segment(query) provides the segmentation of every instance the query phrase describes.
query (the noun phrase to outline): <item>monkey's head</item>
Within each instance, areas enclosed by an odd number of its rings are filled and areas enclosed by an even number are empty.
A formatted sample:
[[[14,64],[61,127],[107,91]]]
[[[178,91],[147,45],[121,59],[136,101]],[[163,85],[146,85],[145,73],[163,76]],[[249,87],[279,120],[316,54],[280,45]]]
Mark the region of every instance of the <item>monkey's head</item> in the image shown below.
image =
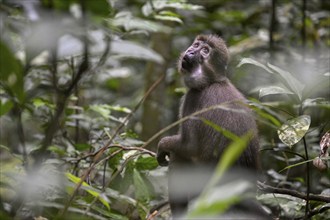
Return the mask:
[[[228,50],[224,41],[219,37],[215,35],[200,35],[195,38],[193,43],[186,51],[181,54],[178,65],[179,72],[183,74],[185,85],[190,88],[197,89],[202,89],[215,82],[222,81],[225,77],[225,73],[227,66],[229,58]]]

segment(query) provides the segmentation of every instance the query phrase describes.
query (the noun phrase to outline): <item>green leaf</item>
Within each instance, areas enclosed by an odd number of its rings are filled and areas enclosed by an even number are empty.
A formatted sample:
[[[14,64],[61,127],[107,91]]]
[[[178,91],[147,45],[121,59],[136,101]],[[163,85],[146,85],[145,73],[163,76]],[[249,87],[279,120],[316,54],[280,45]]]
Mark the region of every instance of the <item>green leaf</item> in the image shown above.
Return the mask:
[[[46,106],[52,109],[55,109],[55,105],[51,103],[47,100],[42,98],[34,98],[32,101],[33,104],[35,108],[37,108],[41,107]]]
[[[304,136],[308,130],[311,122],[311,119],[309,115],[303,115],[296,118],[289,120],[280,127],[277,132],[280,139],[283,143],[290,147],[300,141]]]
[[[194,218],[208,219],[208,216],[210,219],[214,219],[211,217],[214,217],[224,212],[233,205],[237,203],[240,199],[236,196],[237,197],[232,197],[224,200],[216,201],[209,203],[204,204],[202,203],[199,204],[194,208],[187,214],[189,219],[191,218],[196,219]]]
[[[244,64],[251,64],[262,68],[268,72],[269,73],[277,75],[282,83],[292,92],[298,97],[301,102],[302,96],[302,92],[305,86],[299,81],[288,72],[283,70],[280,68],[269,63],[266,66],[257,61],[254,60],[250,58],[243,58],[237,66],[238,67],[242,66]]]
[[[129,218],[125,216],[121,215],[117,213],[113,213],[116,211],[114,209],[114,212],[109,211],[102,208],[94,205],[94,206],[90,207],[94,210],[100,214],[105,216],[106,217],[110,218],[108,219],[119,220],[129,220]]]
[[[111,106],[107,106],[110,107],[108,108],[115,111],[127,113],[131,113],[131,110],[128,108],[117,105],[113,106],[109,105]]]
[[[108,210],[110,210],[110,206],[107,197],[105,195],[100,193],[99,190],[96,189],[91,186],[85,182],[84,183],[83,181],[82,186],[85,186],[81,188],[85,190],[88,192],[88,193],[95,197],[99,199],[102,204],[108,208]],[[65,174],[67,178],[71,181],[76,184],[80,183],[81,179],[81,178],[75,176],[68,172],[65,173]]]
[[[74,144],[76,150],[81,151],[83,151],[94,148],[89,144],[83,143],[80,144],[78,143],[76,144]]]
[[[7,113],[13,108],[14,104],[13,105],[12,101],[8,100],[4,101],[5,100],[0,100],[0,116],[5,115]]]
[[[283,70],[280,68],[269,63],[268,62],[268,67],[269,67],[277,73],[279,74],[282,79],[282,82],[286,84],[286,86],[298,96],[300,101],[302,98],[302,92],[305,86],[304,84],[303,84],[294,77],[293,77],[291,73],[288,72]]]
[[[58,146],[52,145],[54,146],[49,146],[47,149],[47,150],[55,153],[61,156],[65,155],[66,153],[66,151],[62,148]]]
[[[137,169],[134,169],[133,172],[133,179],[135,190],[135,198],[138,200],[139,204],[137,208],[138,208],[139,216],[140,214],[141,219],[145,217],[147,214],[146,210],[142,208],[142,204],[143,205],[147,204],[150,199],[151,196],[149,191],[147,185],[143,179],[141,175]]]
[[[240,67],[245,64],[251,64],[262,68],[268,72],[271,73],[273,73],[273,71],[269,68],[263,64],[257,61],[250,58],[243,58],[237,66],[238,67]]]
[[[109,119],[110,118],[111,110],[110,110],[108,105],[102,104],[100,105],[93,105],[89,106],[89,109],[98,113],[103,117],[106,119]]]
[[[267,205],[271,207],[275,207],[281,204],[281,212],[283,212],[282,216],[285,216],[286,218],[295,219],[302,219],[304,215],[304,211],[305,201],[302,199],[288,195],[275,193],[266,193],[268,194],[263,194],[257,197],[259,201],[262,201],[262,203]]]
[[[150,49],[145,46],[129,41],[123,41],[112,41],[111,44],[111,52],[121,57],[128,58],[134,58],[139,59],[150,60],[159,63],[163,63],[164,61],[163,57],[154,51]]]
[[[217,165],[215,172],[208,185],[206,188],[211,188],[219,181],[221,177],[224,173],[239,157],[243,152],[248,144],[252,136],[252,132],[248,132],[245,136],[240,137],[233,133],[208,120],[202,118],[201,120],[206,124],[210,126],[220,133],[221,133],[226,137],[234,141],[224,150],[224,151]]]
[[[316,98],[312,99],[305,99],[303,103],[302,104],[303,109],[310,107],[315,107],[327,109],[330,109],[330,101],[328,101],[324,98]]]
[[[166,21],[170,21],[177,22],[177,23],[182,24],[183,22],[180,18],[166,15],[155,15],[154,18],[158,20]]]
[[[111,115],[112,110],[120,112],[129,113],[131,112],[131,110],[125,107],[117,106],[119,105],[113,106],[105,104],[100,104],[98,105],[91,105],[89,106],[89,110],[96,112],[102,116],[104,118],[108,120],[108,119],[112,120],[116,122],[121,122],[123,121],[119,119],[121,118],[117,118]]]
[[[109,19],[107,20],[110,24],[111,25],[119,27],[124,27],[126,31],[137,31],[158,32],[169,33],[171,32],[171,28],[169,27],[156,22],[139,18],[133,16],[130,12],[125,11],[123,12],[119,12],[114,19]]]
[[[135,188],[135,196],[138,201],[144,202],[149,200],[150,196],[149,190],[148,189],[145,183],[145,182],[137,169],[134,169],[133,172],[133,180]]]
[[[281,125],[280,121],[276,118],[276,113],[275,113],[268,108],[268,107],[261,104],[255,101],[254,101],[252,106],[251,107],[262,119],[266,119],[270,121],[272,124],[270,125],[275,125],[276,127],[276,128],[281,126]]]
[[[9,49],[4,43],[0,41],[0,81],[5,84],[5,89],[7,89],[11,92],[8,94],[16,96],[18,100],[22,103],[24,99],[25,95],[24,92],[23,73],[23,69],[21,64],[15,57]]]
[[[145,157],[142,156],[138,158],[135,164],[136,165],[136,169],[141,170],[139,171],[144,170],[152,170],[158,167],[158,163],[155,157],[153,157],[149,156]]]
[[[204,196],[205,200],[198,200],[193,206],[192,211],[187,216],[192,217],[217,216],[225,211],[233,205],[240,201],[243,194],[254,186],[248,181],[244,180],[235,180],[235,182],[230,182],[221,186],[217,186],[212,189],[207,191],[207,192]]]
[[[210,188],[214,186],[220,179],[227,169],[229,169],[240,156],[243,152],[248,144],[253,134],[249,132],[240,138],[237,139],[230,144],[224,151],[215,170],[215,173],[211,179],[207,188]]]
[[[220,133],[221,133],[226,137],[232,140],[239,140],[240,137],[229,131],[225,129],[224,129],[218,125],[214,123],[213,122],[203,118],[201,118],[202,121],[207,125],[208,125]]]
[[[185,1],[171,1],[157,0],[153,0],[151,6],[151,4],[148,0],[147,3],[142,7],[142,11],[145,16],[148,16],[154,13],[159,11],[171,9],[174,10],[178,9],[185,10],[199,10],[203,9],[203,7],[199,5],[189,4],[190,3],[185,3]]]
[[[283,94],[295,94],[293,93],[287,89],[283,87],[275,86],[267,86],[269,87],[261,88],[259,91],[259,98],[261,98],[268,95]]]
[[[293,168],[297,166],[303,165],[310,162],[313,162],[314,158],[313,159],[307,160],[305,160],[301,162],[289,165],[290,166],[287,166],[278,172],[279,173],[283,172],[285,170]]]
[[[187,93],[187,88],[185,87],[178,87],[176,88],[175,88],[174,92],[178,94],[179,95],[183,95]]]

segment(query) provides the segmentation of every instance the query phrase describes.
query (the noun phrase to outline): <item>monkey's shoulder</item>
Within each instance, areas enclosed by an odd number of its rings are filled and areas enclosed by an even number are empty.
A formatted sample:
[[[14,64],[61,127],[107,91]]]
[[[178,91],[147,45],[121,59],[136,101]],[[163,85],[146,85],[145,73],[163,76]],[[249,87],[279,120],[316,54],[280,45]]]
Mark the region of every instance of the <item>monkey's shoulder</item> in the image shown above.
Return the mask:
[[[237,100],[245,101],[246,100],[244,96],[237,90],[235,86],[232,85],[229,81],[225,81],[225,82],[218,83],[214,83],[202,89],[203,90],[190,89],[185,96],[184,99],[185,104],[187,105],[204,107],[219,104],[226,102],[231,102]]]

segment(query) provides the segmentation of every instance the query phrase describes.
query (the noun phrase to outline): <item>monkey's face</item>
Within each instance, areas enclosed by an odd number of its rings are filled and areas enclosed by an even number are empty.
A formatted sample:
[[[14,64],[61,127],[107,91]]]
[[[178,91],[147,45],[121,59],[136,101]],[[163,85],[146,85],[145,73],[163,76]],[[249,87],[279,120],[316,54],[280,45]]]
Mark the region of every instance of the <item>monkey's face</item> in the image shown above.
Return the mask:
[[[192,45],[181,55],[178,65],[179,70],[183,75],[186,86],[190,88],[198,89],[202,89],[211,84],[220,80],[224,75],[224,71],[226,67],[228,59],[228,54],[226,46],[223,40],[217,36],[211,35],[210,36],[198,35]]]

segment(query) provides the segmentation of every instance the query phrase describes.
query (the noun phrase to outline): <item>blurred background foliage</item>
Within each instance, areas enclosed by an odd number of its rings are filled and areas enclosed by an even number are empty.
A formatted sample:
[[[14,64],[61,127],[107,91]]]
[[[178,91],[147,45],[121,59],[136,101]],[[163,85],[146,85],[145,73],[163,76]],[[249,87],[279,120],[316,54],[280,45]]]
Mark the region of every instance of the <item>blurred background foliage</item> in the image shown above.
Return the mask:
[[[250,99],[259,124],[264,182],[279,189],[285,188],[297,192],[304,192],[307,197],[276,191],[269,193],[266,189],[257,196],[273,217],[284,219],[304,218],[324,219],[329,213],[330,184],[327,149],[329,141],[320,146],[321,137],[330,129],[330,49],[330,2],[326,0],[230,0],[8,0],[0,0],[0,126],[1,132],[0,219],[144,219],[167,199],[166,168],[159,168],[155,156],[158,136],[151,137],[177,119],[180,98],[185,91],[176,67],[178,57],[199,33],[217,34],[227,42],[231,55],[228,78]],[[168,207],[156,214],[149,215],[149,219],[167,219],[169,215]],[[311,160],[319,156],[325,168],[311,166]],[[175,127],[160,135],[177,132]],[[321,195],[316,198],[310,198],[309,194]]]

